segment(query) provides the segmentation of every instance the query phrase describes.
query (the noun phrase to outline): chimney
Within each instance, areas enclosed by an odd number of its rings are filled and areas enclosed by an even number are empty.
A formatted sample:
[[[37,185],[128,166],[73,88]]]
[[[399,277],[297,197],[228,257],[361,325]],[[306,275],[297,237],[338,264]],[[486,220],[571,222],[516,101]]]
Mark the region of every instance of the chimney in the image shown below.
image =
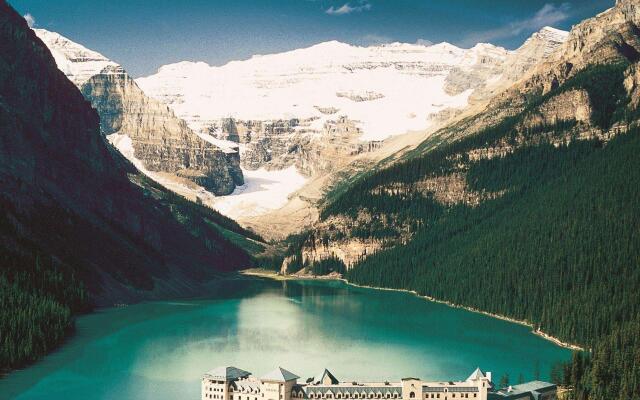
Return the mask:
[[[489,382],[492,382],[492,372],[488,371],[487,373],[486,371],[486,376]]]

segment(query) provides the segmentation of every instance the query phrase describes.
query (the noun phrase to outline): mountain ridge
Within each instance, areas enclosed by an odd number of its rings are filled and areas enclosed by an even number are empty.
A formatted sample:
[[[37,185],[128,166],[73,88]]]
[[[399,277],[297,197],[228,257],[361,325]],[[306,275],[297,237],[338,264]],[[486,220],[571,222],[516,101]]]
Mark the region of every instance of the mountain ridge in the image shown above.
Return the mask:
[[[236,148],[222,148],[199,137],[165,105],[147,97],[121,66],[98,53],[84,47],[57,33],[35,28],[35,33],[45,42],[52,52],[58,66],[76,85],[97,110],[101,118],[101,128],[104,135],[125,135],[130,137],[134,151],[130,161],[143,165],[147,174],[160,181],[153,173],[166,173],[176,175],[175,180],[186,179],[206,188],[215,194],[228,194],[244,182],[239,165],[239,155]]]
[[[97,307],[157,298],[194,295],[207,290],[207,284],[224,274],[252,264],[254,259],[244,249],[233,243],[222,232],[226,230],[241,236],[258,238],[219,214],[189,202],[163,189],[138,172],[130,163],[109,145],[101,133],[99,116],[76,87],[58,67],[50,51],[29,27],[24,19],[3,0],[0,4],[0,162],[0,275],[0,302],[4,311],[0,314],[0,371],[15,368],[34,361],[60,344],[73,330],[74,315]]]

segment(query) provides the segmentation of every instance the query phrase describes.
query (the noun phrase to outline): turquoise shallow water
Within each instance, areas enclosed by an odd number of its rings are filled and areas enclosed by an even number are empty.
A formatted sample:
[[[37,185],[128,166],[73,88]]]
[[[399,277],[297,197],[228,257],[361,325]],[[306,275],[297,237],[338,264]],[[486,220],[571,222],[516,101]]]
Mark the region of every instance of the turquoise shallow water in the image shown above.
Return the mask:
[[[545,379],[553,362],[570,358],[570,352],[532,334],[527,327],[427,301],[407,293],[358,288],[339,282],[255,280],[231,280],[222,284],[216,295],[206,299],[153,302],[115,309],[104,310],[77,319],[77,334],[62,348],[35,365],[0,379],[0,398],[37,399],[199,399],[201,373],[218,366],[230,364],[261,375],[280,365],[305,378],[327,366],[340,380],[394,380],[409,376],[438,380],[465,379],[477,366],[494,372],[494,379],[507,372],[514,381],[520,374],[531,380],[537,365]]]

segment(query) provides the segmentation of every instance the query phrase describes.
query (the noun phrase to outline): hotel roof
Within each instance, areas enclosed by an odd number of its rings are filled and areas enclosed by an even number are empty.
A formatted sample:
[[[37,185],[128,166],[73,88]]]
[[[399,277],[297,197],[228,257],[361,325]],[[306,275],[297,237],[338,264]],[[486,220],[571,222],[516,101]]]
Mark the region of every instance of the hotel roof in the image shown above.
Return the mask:
[[[313,378],[312,377],[312,381],[314,384],[318,384],[322,383],[325,377],[328,377],[332,385],[333,384],[338,384],[339,382],[337,378],[327,369],[325,368],[323,372],[322,373],[317,375]]]
[[[552,390],[555,390],[556,385],[548,382],[540,381],[534,381],[526,383],[512,386],[505,388],[498,391],[489,393],[489,399],[498,399],[503,400],[514,398],[522,398],[523,393],[524,394],[530,393],[529,399],[538,400],[542,393]]]
[[[250,375],[250,373],[241,369],[231,366],[223,366],[210,370],[204,375],[215,379],[226,380],[232,380],[246,377]]]
[[[296,380],[301,377],[296,375],[289,371],[288,371],[281,367],[279,367],[274,370],[259,378],[264,381],[287,382],[287,381]]]
[[[473,381],[485,378],[487,376],[479,369],[481,368],[476,368],[476,369],[467,379],[467,381]]]

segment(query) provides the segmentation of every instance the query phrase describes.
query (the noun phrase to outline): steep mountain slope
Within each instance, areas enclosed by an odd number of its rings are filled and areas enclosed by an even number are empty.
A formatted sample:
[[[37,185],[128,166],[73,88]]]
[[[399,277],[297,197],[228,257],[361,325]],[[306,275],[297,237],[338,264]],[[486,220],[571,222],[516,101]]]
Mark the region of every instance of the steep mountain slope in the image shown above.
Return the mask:
[[[250,255],[224,237],[223,232],[250,235],[232,221],[212,211],[186,201],[151,183],[107,143],[100,131],[98,115],[78,90],[57,67],[51,53],[20,16],[4,1],[0,1],[0,264],[0,370],[17,366],[35,359],[60,342],[73,325],[73,314],[92,307],[164,296],[182,296],[196,293],[222,272],[234,270],[251,263]]]
[[[199,137],[165,105],[145,95],[122,67],[98,53],[83,47],[56,33],[41,29],[35,29],[36,34],[50,48],[58,66],[80,90],[98,112],[101,120],[101,130],[104,135],[117,135],[111,138],[116,145],[130,142],[133,149],[132,161],[139,161],[147,171],[170,173],[190,180],[216,194],[230,194],[237,185],[243,185],[243,177],[239,165],[238,149],[227,146],[222,148]],[[123,153],[127,153],[128,147],[120,147]],[[131,140],[123,141],[123,136],[127,137]]]
[[[640,229],[640,174],[638,110],[638,75],[640,47],[640,1],[621,0],[611,9],[574,27],[563,45],[524,78],[492,100],[484,111],[442,129],[393,166],[367,174],[350,186],[332,192],[315,229],[294,239],[282,268],[290,272],[304,267],[317,272],[344,271],[348,279],[359,284],[409,289],[426,296],[530,322],[535,327],[566,342],[577,343],[594,351],[585,359],[579,355],[557,375],[560,382],[573,386],[575,399],[640,399],[640,329]]]
[[[470,103],[485,103],[497,86],[511,84],[553,51],[567,34],[546,27],[514,53],[489,44],[479,44],[470,49],[461,49],[446,43],[430,46],[396,43],[382,46],[358,47],[334,41],[284,53],[253,57],[249,60],[232,62],[221,67],[211,67],[204,63],[183,62],[161,67],[156,75],[136,80],[138,84],[151,96],[166,103],[202,137],[229,140],[239,143],[245,176],[258,169],[254,182],[264,180],[282,183],[272,187],[286,187],[290,201],[269,209],[240,192],[226,199],[212,199],[205,202],[267,235],[295,231],[316,218],[315,206],[330,185],[370,167],[380,160],[420,143],[434,129],[459,114]],[[301,186],[281,182],[279,171],[291,171],[292,166],[299,172],[293,179],[304,182]],[[266,198],[277,191],[248,189],[255,194],[262,192]],[[271,229],[274,223],[278,224],[278,230]]]

